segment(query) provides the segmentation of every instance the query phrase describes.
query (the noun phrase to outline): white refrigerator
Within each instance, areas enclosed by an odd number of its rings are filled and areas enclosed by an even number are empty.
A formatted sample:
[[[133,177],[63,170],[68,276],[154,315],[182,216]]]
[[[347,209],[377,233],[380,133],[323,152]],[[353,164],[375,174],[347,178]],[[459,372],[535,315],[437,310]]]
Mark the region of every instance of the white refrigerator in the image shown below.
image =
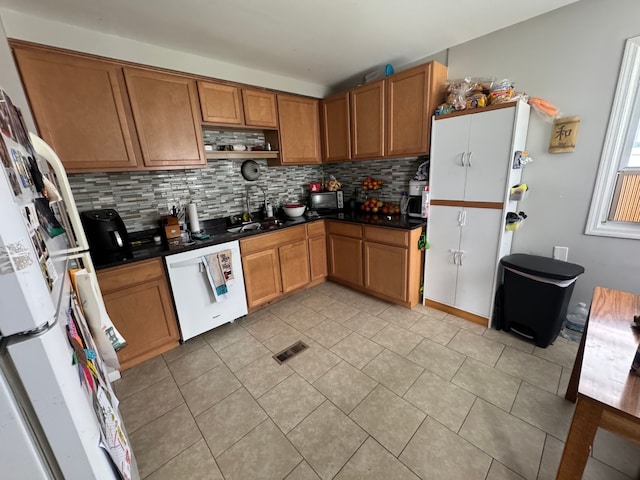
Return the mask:
[[[105,342],[111,348],[111,341],[105,332],[92,331],[87,325],[87,308],[104,307],[88,252],[88,246],[62,164],[47,144],[36,136],[27,134],[20,116],[4,92],[0,92],[0,314],[0,462],[3,479],[138,479],[135,461],[118,409],[118,402],[108,378],[115,372],[109,372],[102,359],[116,353],[104,350]],[[94,294],[77,298],[66,269],[83,266],[91,279]]]

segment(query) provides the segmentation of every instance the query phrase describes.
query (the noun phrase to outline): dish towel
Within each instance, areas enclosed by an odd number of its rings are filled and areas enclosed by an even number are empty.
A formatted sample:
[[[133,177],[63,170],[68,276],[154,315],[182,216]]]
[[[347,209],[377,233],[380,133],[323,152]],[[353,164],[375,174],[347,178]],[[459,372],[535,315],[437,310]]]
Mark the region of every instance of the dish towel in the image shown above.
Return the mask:
[[[233,283],[232,281],[234,278],[232,260],[232,253],[230,249],[221,251],[217,254],[219,265],[226,284],[231,286]]]
[[[217,302],[224,299],[223,295],[229,292],[222,272],[218,258],[218,254],[210,254],[202,257],[203,264],[205,265],[208,279]]]
[[[207,277],[211,286],[216,301],[220,301],[224,299],[224,295],[228,293],[228,288],[234,284],[234,278],[232,260],[232,251],[228,249],[217,253],[207,255],[202,257],[202,262],[205,266],[207,273]]]

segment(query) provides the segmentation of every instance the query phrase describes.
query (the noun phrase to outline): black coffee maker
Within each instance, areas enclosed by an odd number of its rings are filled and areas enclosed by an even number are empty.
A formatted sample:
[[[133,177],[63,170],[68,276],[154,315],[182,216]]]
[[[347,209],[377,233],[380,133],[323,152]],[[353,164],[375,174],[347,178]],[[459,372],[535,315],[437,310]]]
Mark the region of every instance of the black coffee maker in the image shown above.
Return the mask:
[[[82,212],[80,216],[89,245],[91,256],[95,265],[98,266],[133,258],[131,246],[126,228],[120,216],[114,209],[100,209]]]

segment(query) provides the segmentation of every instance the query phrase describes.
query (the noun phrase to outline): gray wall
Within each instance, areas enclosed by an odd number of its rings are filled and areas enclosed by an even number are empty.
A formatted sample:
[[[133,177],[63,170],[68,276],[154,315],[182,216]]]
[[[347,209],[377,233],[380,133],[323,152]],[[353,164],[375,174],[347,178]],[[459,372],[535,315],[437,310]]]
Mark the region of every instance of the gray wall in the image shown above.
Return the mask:
[[[517,89],[524,90],[530,95],[546,99],[559,107],[563,116],[581,116],[576,152],[561,154],[548,154],[551,126],[532,113],[527,143],[527,148],[535,161],[525,167],[522,180],[532,187],[529,196],[520,206],[529,217],[514,237],[513,251],[551,256],[553,245],[569,246],[569,261],[585,266],[586,272],[577,282],[572,301],[591,301],[593,289],[596,285],[640,293],[640,241],[584,235],[587,217],[626,38],[640,35],[640,3],[636,0],[583,0],[555,11],[450,49],[448,61],[449,78],[492,75],[515,80]]]

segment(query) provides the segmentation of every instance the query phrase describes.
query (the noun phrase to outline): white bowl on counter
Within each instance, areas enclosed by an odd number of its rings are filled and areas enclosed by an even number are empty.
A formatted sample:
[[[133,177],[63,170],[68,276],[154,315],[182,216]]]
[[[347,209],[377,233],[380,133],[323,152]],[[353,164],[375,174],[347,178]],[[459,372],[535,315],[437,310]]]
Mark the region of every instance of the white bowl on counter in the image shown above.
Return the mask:
[[[288,217],[293,218],[301,217],[304,213],[306,209],[306,206],[299,204],[288,204],[283,207],[283,209],[285,213]]]

